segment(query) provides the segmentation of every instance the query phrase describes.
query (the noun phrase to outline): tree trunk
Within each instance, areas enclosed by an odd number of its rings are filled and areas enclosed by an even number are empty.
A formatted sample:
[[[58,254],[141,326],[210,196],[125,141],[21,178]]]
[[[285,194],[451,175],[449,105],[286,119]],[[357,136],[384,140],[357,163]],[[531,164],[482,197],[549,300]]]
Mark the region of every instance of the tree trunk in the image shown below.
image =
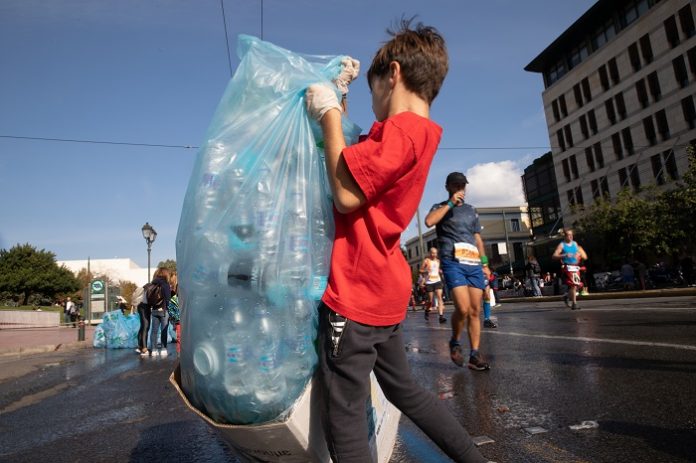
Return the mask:
[[[30,294],[29,292],[25,292],[24,295],[23,301],[22,305],[24,306],[28,305],[28,301]]]

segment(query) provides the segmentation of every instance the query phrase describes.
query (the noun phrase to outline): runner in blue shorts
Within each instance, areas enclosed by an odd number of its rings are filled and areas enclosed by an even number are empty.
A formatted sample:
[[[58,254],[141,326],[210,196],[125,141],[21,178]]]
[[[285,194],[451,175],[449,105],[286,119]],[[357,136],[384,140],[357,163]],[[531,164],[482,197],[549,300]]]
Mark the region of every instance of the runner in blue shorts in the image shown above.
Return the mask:
[[[481,325],[480,316],[482,293],[486,285],[486,281],[490,275],[484,245],[480,235],[481,229],[478,216],[473,206],[464,202],[467,181],[466,176],[459,172],[452,172],[447,177],[445,187],[449,194],[449,200],[434,205],[424,220],[427,227],[436,226],[441,265],[447,286],[452,296],[455,308],[451,321],[452,329],[452,337],[449,344],[452,362],[461,367],[465,360],[459,340],[466,322],[471,349],[468,364],[468,368],[479,371],[487,370],[491,367],[483,359],[479,352]]]

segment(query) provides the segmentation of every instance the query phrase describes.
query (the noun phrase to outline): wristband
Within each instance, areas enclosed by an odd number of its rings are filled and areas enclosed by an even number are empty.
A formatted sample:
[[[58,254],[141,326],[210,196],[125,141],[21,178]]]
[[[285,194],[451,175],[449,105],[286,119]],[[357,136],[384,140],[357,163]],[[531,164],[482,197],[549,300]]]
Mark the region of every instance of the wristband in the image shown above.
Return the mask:
[[[450,200],[447,201],[447,204],[451,210],[452,209],[455,207],[454,203]]]
[[[483,266],[487,266],[489,262],[487,256],[482,256],[480,259]]]

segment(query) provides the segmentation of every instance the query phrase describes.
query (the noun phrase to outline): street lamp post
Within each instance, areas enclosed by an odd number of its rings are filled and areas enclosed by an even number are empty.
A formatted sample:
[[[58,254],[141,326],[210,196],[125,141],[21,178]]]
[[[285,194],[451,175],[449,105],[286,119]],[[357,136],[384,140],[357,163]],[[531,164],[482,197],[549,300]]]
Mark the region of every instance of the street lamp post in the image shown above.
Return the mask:
[[[148,283],[150,280],[150,265],[151,247],[155,240],[157,235],[157,233],[151,225],[147,222],[142,228],[142,232],[143,236],[146,241],[147,245],[148,259]]]

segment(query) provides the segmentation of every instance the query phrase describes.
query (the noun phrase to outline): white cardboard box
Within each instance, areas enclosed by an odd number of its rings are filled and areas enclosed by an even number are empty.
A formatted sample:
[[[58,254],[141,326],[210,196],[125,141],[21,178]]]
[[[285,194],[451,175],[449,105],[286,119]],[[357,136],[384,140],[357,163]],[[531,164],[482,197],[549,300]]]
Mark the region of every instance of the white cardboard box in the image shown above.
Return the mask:
[[[238,425],[220,424],[214,421],[190,403],[181,387],[180,367],[178,366],[169,378],[185,404],[212,427],[249,462],[310,463],[324,463],[331,462],[320,421],[319,398],[313,393],[312,382],[308,385],[285,421],[259,425]],[[373,461],[380,463],[387,463],[391,457],[401,414],[384,396],[374,376],[371,374],[371,412],[366,411],[369,427],[369,440]]]

